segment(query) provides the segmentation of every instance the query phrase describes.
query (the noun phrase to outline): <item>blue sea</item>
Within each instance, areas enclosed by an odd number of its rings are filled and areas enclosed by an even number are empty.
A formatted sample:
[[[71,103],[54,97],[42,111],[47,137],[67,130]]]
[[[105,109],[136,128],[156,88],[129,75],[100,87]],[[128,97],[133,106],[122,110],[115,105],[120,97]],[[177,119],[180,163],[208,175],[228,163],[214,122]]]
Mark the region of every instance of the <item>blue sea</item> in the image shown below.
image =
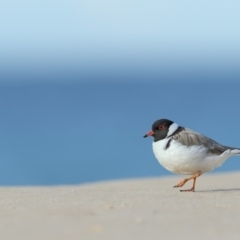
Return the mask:
[[[143,135],[150,130],[153,122],[161,118],[167,118],[210,137],[225,145],[240,147],[240,74],[216,74],[189,73],[174,74],[148,73],[143,74],[128,72],[121,74],[112,72],[108,74],[100,73],[81,74],[74,71],[74,74],[28,75],[30,76],[17,75],[9,77],[9,81],[0,84],[0,159],[1,163],[0,174],[0,182],[1,186],[14,185],[37,185],[78,184],[102,180],[155,176],[160,177],[171,174],[159,165],[152,152],[152,138],[143,139]],[[233,157],[226,161],[222,167],[213,172],[240,170],[240,157]]]

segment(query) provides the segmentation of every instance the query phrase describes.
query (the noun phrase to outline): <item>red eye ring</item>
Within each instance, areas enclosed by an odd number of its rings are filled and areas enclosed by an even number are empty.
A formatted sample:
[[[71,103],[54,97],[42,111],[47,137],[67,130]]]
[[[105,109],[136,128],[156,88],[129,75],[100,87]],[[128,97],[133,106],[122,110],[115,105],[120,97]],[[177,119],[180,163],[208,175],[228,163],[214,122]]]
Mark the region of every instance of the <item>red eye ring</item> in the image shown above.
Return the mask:
[[[165,126],[164,125],[160,125],[159,128],[160,130],[164,129]]]

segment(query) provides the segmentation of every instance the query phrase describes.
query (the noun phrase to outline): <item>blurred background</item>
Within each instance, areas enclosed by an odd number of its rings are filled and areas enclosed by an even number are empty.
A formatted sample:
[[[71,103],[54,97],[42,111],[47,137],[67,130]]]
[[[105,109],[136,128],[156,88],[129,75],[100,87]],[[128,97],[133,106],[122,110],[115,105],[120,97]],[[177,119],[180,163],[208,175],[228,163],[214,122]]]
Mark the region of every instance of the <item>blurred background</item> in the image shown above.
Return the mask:
[[[102,0],[68,0],[4,1],[0,3],[0,161],[0,185],[33,185],[76,184],[94,181],[111,179],[156,176],[161,177],[170,173],[159,165],[152,152],[152,139],[143,139],[143,135],[150,130],[153,122],[161,118],[167,118],[204,134],[226,145],[240,147],[240,43],[239,16],[240,1],[226,1],[204,0],[196,2],[188,0],[176,1]],[[240,170],[240,157],[233,157],[214,172]]]

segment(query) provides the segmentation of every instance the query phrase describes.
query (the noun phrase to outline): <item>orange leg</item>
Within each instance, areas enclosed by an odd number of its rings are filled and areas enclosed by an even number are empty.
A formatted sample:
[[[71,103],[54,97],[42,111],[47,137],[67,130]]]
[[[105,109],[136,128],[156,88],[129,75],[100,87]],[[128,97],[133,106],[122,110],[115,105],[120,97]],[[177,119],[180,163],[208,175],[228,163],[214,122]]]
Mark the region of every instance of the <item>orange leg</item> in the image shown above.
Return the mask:
[[[182,192],[193,192],[195,191],[195,187],[196,179],[197,177],[201,176],[202,173],[200,172],[198,172],[192,176],[188,178],[186,178],[181,181],[176,185],[175,184],[174,188],[179,187],[185,186],[184,185],[185,183],[190,180],[193,179],[193,185],[191,189],[183,190],[179,190]]]

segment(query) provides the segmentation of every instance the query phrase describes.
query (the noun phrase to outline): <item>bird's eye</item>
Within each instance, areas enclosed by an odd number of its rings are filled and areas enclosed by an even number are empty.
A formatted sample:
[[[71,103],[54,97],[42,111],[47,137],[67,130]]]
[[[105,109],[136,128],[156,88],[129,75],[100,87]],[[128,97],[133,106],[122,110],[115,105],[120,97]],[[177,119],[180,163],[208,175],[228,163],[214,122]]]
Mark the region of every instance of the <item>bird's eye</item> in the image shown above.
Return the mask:
[[[165,126],[164,125],[160,125],[159,128],[160,130],[164,129]]]

